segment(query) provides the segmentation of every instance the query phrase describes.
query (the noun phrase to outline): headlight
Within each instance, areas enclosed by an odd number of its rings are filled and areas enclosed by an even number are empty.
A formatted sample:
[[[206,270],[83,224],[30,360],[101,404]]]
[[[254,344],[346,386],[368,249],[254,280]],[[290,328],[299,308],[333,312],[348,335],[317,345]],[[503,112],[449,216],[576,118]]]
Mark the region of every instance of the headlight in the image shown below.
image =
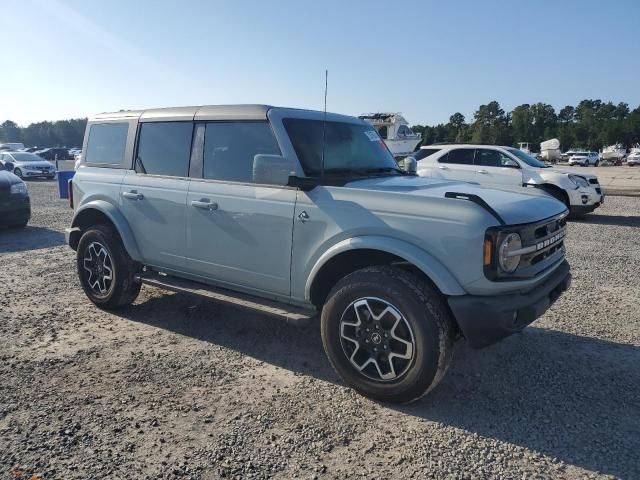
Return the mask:
[[[575,185],[576,185],[576,188],[583,187],[588,187],[589,185],[588,181],[583,177],[577,175],[573,175],[569,174],[568,177],[571,182]]]
[[[27,193],[27,189],[26,184],[21,182],[22,183],[16,183],[11,185],[10,189],[10,193],[13,194],[25,194]]]
[[[500,268],[507,273],[513,273],[517,268],[520,262],[521,255],[514,253],[522,248],[522,244],[521,237],[516,233],[510,233],[504,237],[500,244],[498,251],[498,260]]]

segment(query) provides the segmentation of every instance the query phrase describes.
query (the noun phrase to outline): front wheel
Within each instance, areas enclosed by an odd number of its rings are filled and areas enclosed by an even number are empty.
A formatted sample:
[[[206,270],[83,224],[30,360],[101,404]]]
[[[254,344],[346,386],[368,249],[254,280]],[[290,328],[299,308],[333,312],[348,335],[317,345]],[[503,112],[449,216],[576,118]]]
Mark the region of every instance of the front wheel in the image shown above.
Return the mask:
[[[446,372],[452,356],[454,333],[454,325],[441,296],[420,278],[399,268],[388,266],[377,266],[359,270],[345,277],[333,288],[323,309],[321,319],[322,339],[326,354],[336,371],[348,385],[363,395],[380,401],[403,403],[417,400],[434,388]]]
[[[23,178],[23,174],[19,168],[15,168],[13,171],[13,173],[17,176],[22,179]]]
[[[113,309],[125,306],[133,302],[137,297],[142,285],[134,279],[139,268],[138,264],[131,259],[126,251],[118,234],[113,228],[107,225],[97,225],[86,231],[80,239],[77,250],[77,270],[82,287],[89,299],[100,308]]]

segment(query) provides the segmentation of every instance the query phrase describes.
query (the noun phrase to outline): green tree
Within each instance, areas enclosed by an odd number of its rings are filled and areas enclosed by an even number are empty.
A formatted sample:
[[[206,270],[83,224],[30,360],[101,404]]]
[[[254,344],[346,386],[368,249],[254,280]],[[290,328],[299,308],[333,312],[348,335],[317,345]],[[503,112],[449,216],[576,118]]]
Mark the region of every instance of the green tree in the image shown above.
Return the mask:
[[[514,108],[511,118],[512,132],[512,136],[516,142],[520,142],[533,141],[533,113],[529,104],[523,104]]]
[[[0,126],[0,141],[5,142],[22,142],[22,132],[20,128],[16,123],[10,120],[5,120]]]

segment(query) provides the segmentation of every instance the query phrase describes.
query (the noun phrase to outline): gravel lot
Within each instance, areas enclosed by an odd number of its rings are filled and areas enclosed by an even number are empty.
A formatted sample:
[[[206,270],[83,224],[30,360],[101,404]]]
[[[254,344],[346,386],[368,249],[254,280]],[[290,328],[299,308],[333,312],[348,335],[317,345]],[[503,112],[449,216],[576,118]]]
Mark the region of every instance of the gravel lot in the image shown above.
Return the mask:
[[[299,327],[234,308],[145,287],[135,305],[114,315],[100,311],[85,298],[76,279],[73,253],[64,244],[63,230],[71,221],[71,210],[58,198],[54,182],[31,181],[34,216],[26,231],[0,231],[0,478],[86,479],[173,478],[519,478],[640,478],[640,198],[608,197],[604,206],[584,220],[571,222],[567,244],[574,280],[571,290],[542,318],[524,332],[478,352],[459,341],[448,376],[430,396],[411,406],[393,407],[364,399],[342,385],[323,354],[317,325]]]

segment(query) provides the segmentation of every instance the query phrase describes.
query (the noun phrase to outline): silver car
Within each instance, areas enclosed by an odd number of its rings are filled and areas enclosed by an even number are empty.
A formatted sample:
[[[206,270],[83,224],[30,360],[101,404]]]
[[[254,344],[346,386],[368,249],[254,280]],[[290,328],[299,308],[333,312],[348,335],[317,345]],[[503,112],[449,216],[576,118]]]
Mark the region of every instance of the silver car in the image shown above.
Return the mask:
[[[22,152],[7,152],[0,154],[0,161],[4,164],[11,164],[13,168],[13,173],[20,178],[24,179],[38,177],[52,179],[56,176],[56,168],[52,163],[43,159],[34,153]]]
[[[564,249],[566,205],[543,192],[521,189],[509,191],[489,189],[463,182],[417,177],[415,159],[406,159],[401,170],[375,129],[360,119],[341,115],[260,105],[239,105],[172,108],[102,114],[88,120],[82,161],[72,181],[71,200],[75,214],[66,239],[76,254],[78,279],[89,299],[102,309],[116,309],[134,302],[143,284],[209,298],[295,322],[319,320],[319,330],[328,359],[345,382],[364,395],[384,401],[407,403],[429,392],[445,374],[453,352],[453,342],[462,336],[472,347],[484,347],[524,328],[545,312],[569,286],[571,276]]]

